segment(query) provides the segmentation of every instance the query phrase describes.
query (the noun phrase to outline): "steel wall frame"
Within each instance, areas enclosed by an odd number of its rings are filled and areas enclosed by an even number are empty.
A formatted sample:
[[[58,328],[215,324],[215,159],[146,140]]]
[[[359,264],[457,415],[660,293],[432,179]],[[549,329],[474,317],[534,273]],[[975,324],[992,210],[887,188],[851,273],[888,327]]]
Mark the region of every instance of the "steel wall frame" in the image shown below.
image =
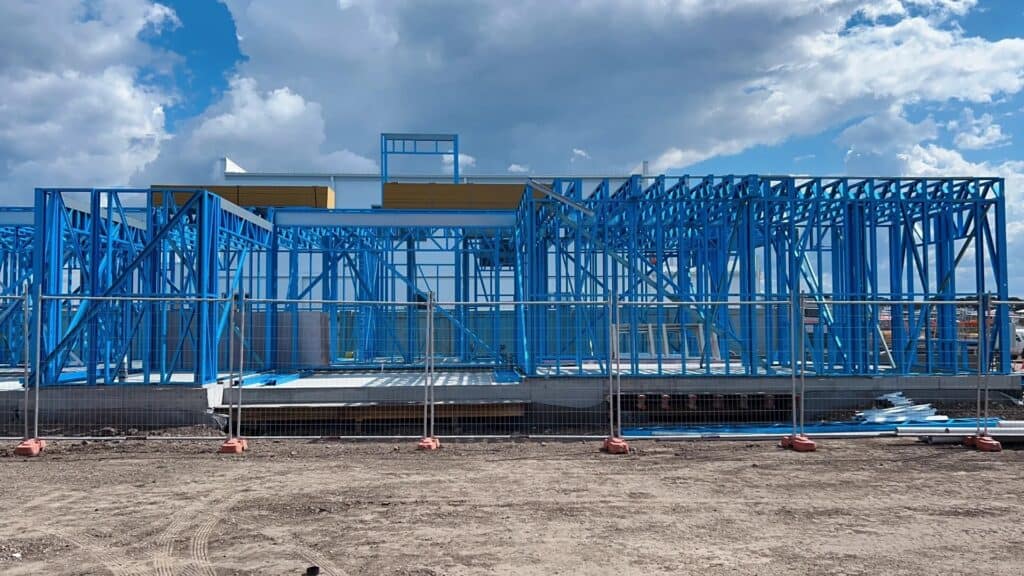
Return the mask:
[[[958,371],[966,347],[958,335],[956,307],[950,304],[910,306],[901,302],[971,300],[987,292],[1002,300],[1007,294],[1004,181],[998,178],[836,178],[747,175],[733,176],[631,178],[616,187],[608,180],[585,192],[578,178],[528,183],[517,217],[517,300],[596,300],[614,298],[624,302],[797,301],[803,296],[814,300],[823,312],[814,335],[805,334],[813,358],[823,358],[826,350],[845,359],[840,368],[816,364],[818,374],[949,373]],[[768,308],[760,318],[750,305],[731,315],[725,306],[696,307],[698,319],[741,357],[744,375],[772,374],[772,365],[787,364],[791,353],[788,332],[793,321],[787,311]],[[523,310],[520,315],[521,333],[533,340],[519,342],[519,360],[529,374],[536,369],[538,351],[548,349],[542,319]],[[996,354],[1000,342],[1010,342],[1009,311],[1004,304],[994,310],[997,326],[984,349],[1001,373],[1010,372],[1009,356]],[[905,322],[893,322],[891,338],[892,360],[885,366],[878,349],[864,344],[876,340],[883,306]],[[636,306],[626,312],[631,350],[639,345],[638,325],[652,320],[638,317]],[[866,302],[833,310],[829,301]],[[666,311],[658,306],[654,321],[661,327]],[[626,373],[639,374],[635,354]],[[543,192],[545,197],[535,200],[533,191]],[[589,338],[580,328],[577,338]]]
[[[24,363],[24,337],[23,322],[24,306],[11,297],[21,297],[32,286],[33,252],[35,236],[35,219],[32,207],[0,207],[0,298],[4,298],[0,303],[0,369],[16,367]]]
[[[284,209],[274,212],[275,232],[267,281],[268,302],[259,303],[267,318],[264,340],[263,368],[274,369],[275,346],[284,341],[292,356],[291,365],[298,366],[299,310],[323,311],[329,322],[329,364],[310,368],[378,368],[384,363],[397,368],[423,367],[423,356],[417,352],[429,293],[442,294],[458,303],[447,307],[434,303],[434,317],[451,326],[455,341],[448,367],[490,366],[503,361],[496,342],[502,329],[498,314],[492,314],[486,326],[480,325],[476,308],[494,307],[511,300],[514,271],[512,245],[514,213],[501,211],[336,210]],[[358,332],[351,358],[344,358],[338,336],[341,314],[355,314]],[[290,338],[281,336],[282,314],[292,314]]]
[[[141,374],[141,383],[174,384],[174,373],[191,372],[186,384],[200,385],[215,381],[219,376],[218,347],[227,330],[228,298],[243,291],[245,272],[271,243],[271,223],[204,190],[98,189],[36,189],[35,231],[37,246],[33,264],[34,298],[43,305],[35,307],[35,325],[41,327],[39,363],[36,367],[41,385],[70,384],[123,384],[126,374]],[[176,339],[168,336],[172,324],[180,333]]]
[[[203,190],[37,189],[34,223],[13,230],[0,225],[0,274],[7,290],[31,280],[34,300],[41,294],[41,381],[45,384],[115,384],[124,359],[132,354],[143,383],[171,383],[185,348],[196,350],[190,382],[201,385],[218,379],[218,348],[228,326],[226,298],[246,297],[263,317],[261,354],[252,354],[253,370],[281,370],[273,346],[299,347],[298,321],[282,334],[282,316],[316,309],[330,320],[328,369],[423,366],[417,346],[429,293],[435,294],[434,316],[452,326],[451,367],[504,366],[509,355],[497,347],[507,333],[514,336],[514,362],[521,375],[542,375],[541,366],[599,367],[592,373],[608,374],[608,307],[585,303],[618,302],[624,346],[639,351],[649,330],[663,337],[665,325],[701,325],[704,356],[715,346],[739,360],[725,363],[725,376],[770,376],[792,363],[792,333],[800,301],[812,302],[819,316],[801,327],[809,370],[821,375],[960,373],[970,345],[980,349],[996,373],[1010,373],[1010,357],[997,352],[1010,338],[1004,181],[997,178],[888,178],[683,175],[601,180],[596,186],[579,178],[528,181],[516,212],[456,211],[269,209],[266,221]],[[993,296],[995,330],[983,330],[984,346],[965,342],[958,330],[964,318],[953,301],[976,301],[980,293]],[[649,360],[657,369],[644,371],[637,353],[624,360],[624,375],[715,376],[710,368],[669,372],[659,345]],[[358,341],[348,359],[336,334],[344,314],[358,324]],[[171,319],[184,329],[173,342],[165,337]],[[581,303],[548,309],[520,302]],[[171,304],[174,299],[194,299],[195,306]],[[31,252],[26,241],[30,232],[37,249]],[[115,296],[136,302],[102,302]]]

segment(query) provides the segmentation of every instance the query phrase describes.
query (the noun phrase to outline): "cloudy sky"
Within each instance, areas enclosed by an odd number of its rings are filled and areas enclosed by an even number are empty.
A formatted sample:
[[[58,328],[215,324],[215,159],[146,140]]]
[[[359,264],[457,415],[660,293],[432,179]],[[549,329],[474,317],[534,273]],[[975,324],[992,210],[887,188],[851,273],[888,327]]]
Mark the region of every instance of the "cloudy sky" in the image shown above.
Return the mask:
[[[53,0],[45,2],[3,0],[0,11],[0,200],[13,204],[29,202],[32,188],[41,185],[113,185],[208,181],[215,177],[217,158],[227,155],[249,170],[376,170],[380,131],[459,132],[468,172],[625,173],[647,160],[654,171],[673,173],[925,174],[998,175],[1008,178],[1013,249],[1024,248],[1024,3],[1014,0],[631,0],[415,1],[364,0],[248,1]]]

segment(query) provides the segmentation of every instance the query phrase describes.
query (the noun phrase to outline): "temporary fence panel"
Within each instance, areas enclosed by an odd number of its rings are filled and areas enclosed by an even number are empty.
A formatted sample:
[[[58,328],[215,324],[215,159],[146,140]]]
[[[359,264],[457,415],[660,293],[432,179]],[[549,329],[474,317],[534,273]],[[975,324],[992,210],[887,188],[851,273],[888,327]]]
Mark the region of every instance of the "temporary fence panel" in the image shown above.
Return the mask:
[[[30,328],[31,308],[31,301],[26,292],[21,295],[8,295],[0,296],[0,438],[29,438],[34,432],[34,406],[31,387],[25,384],[29,381],[31,352]]]
[[[429,302],[404,302],[246,299],[233,332],[238,343],[232,360],[240,366],[242,377],[225,391],[224,403],[215,410],[228,415],[234,406],[235,426],[243,436],[359,437],[416,437],[423,435],[428,377],[428,336],[434,311]]]
[[[435,359],[435,424],[439,436],[605,436],[609,434],[610,330],[611,309],[606,301],[505,301],[488,303],[439,302],[433,328]]]
[[[428,297],[413,302],[251,299],[240,293],[231,298],[16,296],[0,298],[0,347],[7,371],[0,390],[2,435],[52,438],[148,436],[221,438],[224,434],[272,437],[634,437],[710,437],[734,434],[777,435],[793,432],[867,434],[905,424],[943,422],[937,416],[968,419],[982,430],[991,416],[989,384],[1002,362],[1004,336],[991,311],[1009,304],[982,298],[956,301],[737,301],[705,302],[556,301],[444,302]]]
[[[986,398],[983,392],[994,358],[988,340],[995,326],[985,320],[983,299],[908,301],[817,301],[805,298],[802,307],[798,370],[800,383],[796,403],[799,430],[808,434],[892,432],[897,425],[930,425],[939,427],[984,424]]]
[[[795,308],[790,301],[735,301],[674,302],[619,302],[613,329],[616,354],[614,363],[616,428],[626,437],[705,437],[739,433],[748,428],[776,429],[781,433],[792,428],[794,385]]]
[[[40,300],[42,313],[35,317],[37,332],[33,374],[30,382],[38,399],[39,436],[44,438],[71,437],[175,436],[221,437],[227,426],[213,409],[233,373],[226,352],[232,306],[226,298],[122,297],[41,296]]]

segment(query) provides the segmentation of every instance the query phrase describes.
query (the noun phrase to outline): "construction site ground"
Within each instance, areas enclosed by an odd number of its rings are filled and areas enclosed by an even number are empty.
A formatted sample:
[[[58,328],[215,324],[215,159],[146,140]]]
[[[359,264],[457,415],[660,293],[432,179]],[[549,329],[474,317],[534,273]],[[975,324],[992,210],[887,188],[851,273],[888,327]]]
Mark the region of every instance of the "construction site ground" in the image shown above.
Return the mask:
[[[814,454],[784,451],[767,442],[633,442],[630,456],[601,454],[596,441],[447,442],[438,453],[417,452],[414,441],[360,443],[253,440],[245,455],[216,455],[217,443],[156,441],[55,442],[37,459],[14,457],[12,444],[0,451],[0,573],[8,575],[161,574],[303,574],[314,564],[326,575],[611,574],[791,575],[796,574],[1021,574],[1024,527],[1024,449],[982,454],[952,444],[925,445],[909,439],[823,440]]]

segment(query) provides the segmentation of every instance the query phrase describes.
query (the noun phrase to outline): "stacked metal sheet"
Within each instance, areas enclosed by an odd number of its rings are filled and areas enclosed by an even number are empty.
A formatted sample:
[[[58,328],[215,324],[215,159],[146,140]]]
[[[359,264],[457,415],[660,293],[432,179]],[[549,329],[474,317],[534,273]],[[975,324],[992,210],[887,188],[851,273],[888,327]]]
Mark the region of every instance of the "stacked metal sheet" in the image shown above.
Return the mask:
[[[876,398],[877,402],[889,404],[889,407],[870,409],[855,413],[855,421],[881,424],[888,423],[939,422],[948,420],[947,416],[937,414],[937,410],[929,404],[916,404],[910,399],[904,396],[902,392],[895,392],[882,395]]]

